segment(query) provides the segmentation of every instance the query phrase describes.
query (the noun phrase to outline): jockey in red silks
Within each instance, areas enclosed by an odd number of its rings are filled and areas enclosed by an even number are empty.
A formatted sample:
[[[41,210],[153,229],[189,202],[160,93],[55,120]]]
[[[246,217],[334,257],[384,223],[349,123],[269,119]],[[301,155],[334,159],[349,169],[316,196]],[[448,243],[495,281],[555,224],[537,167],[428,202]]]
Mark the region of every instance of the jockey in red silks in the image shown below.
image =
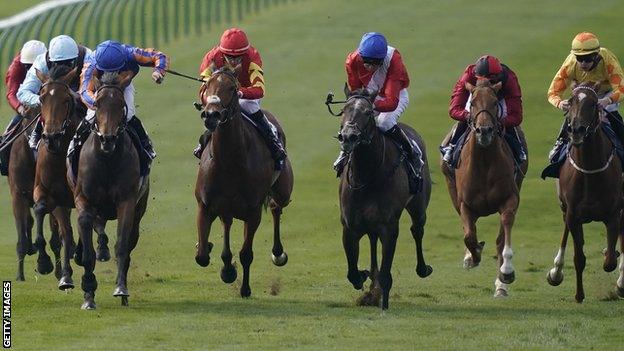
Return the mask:
[[[401,56],[398,50],[388,45],[386,39],[381,33],[371,32],[363,35],[357,50],[348,54],[345,65],[349,90],[354,91],[358,89],[365,88],[371,91],[377,91],[378,95],[374,102],[375,119],[377,127],[387,136],[396,142],[408,156],[410,178],[420,183],[423,164],[421,153],[416,144],[411,142],[404,132],[396,125],[401,115],[405,110],[409,102],[409,97],[407,89],[409,85],[409,77]],[[334,165],[337,175],[341,174],[347,159],[348,155],[341,151]]]
[[[281,141],[268,120],[260,108],[260,102],[265,94],[265,88],[261,57],[258,51],[250,44],[244,31],[238,28],[229,28],[222,34],[219,44],[206,53],[200,65],[200,75],[206,82],[214,72],[226,66],[235,70],[240,87],[238,91],[239,103],[242,111],[255,122],[267,144],[274,160],[276,169],[281,169],[286,155],[284,148]],[[207,143],[209,136],[209,132],[205,132],[200,138],[200,142],[193,152],[196,157],[200,158],[203,150]],[[202,99],[203,85],[200,94],[200,99]]]
[[[46,52],[46,47],[43,42],[36,40],[30,40],[24,44],[22,48],[12,61],[7,71],[5,81],[7,90],[6,97],[10,106],[17,113],[10,122],[2,136],[0,136],[0,144],[6,139],[11,138],[10,134],[21,121],[28,112],[30,108],[25,106],[18,100],[17,95],[18,90],[25,78],[27,72],[32,65],[36,57]],[[5,176],[8,171],[8,158],[10,148],[6,148],[0,155],[0,173]]]
[[[516,74],[507,66],[503,64],[495,56],[485,55],[477,60],[475,64],[468,65],[454,86],[449,107],[449,116],[458,121],[451,137],[447,144],[440,147],[445,162],[453,167],[453,156],[456,146],[463,146],[459,142],[468,131],[469,105],[470,93],[466,88],[466,82],[476,86],[477,79],[489,79],[492,85],[502,82],[502,86],[497,95],[499,102],[499,117],[502,121],[505,128],[504,138],[512,150],[516,163],[520,164],[527,159],[526,152],[515,128],[522,122],[523,116],[521,90]]]

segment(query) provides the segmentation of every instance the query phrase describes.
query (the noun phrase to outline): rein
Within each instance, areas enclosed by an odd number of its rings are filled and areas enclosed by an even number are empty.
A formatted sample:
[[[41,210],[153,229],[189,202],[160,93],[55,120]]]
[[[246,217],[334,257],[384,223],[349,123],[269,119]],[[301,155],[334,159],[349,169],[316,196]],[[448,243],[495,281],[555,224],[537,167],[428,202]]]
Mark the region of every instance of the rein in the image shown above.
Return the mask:
[[[0,152],[4,151],[6,149],[21,135],[31,126],[38,120],[41,115],[40,113],[32,119],[25,127],[9,140],[8,140],[0,146]],[[21,125],[17,124],[14,128],[17,128]]]

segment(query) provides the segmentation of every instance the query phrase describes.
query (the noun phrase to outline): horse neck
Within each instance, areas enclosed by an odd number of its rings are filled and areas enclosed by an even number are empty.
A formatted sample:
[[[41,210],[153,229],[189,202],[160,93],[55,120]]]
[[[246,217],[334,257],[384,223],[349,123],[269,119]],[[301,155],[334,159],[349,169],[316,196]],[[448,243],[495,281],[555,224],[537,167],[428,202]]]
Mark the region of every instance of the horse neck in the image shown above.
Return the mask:
[[[226,123],[220,125],[212,134],[212,138],[211,149],[213,157],[223,163],[232,163],[239,164],[241,159],[242,158],[246,157],[246,146],[247,142],[245,132],[245,126],[239,109],[233,111],[233,114]]]
[[[356,183],[368,181],[378,172],[380,167],[383,167],[384,155],[386,151],[384,148],[384,137],[375,126],[371,142],[369,145],[360,145],[351,152],[350,166],[352,180],[356,182]]]
[[[502,142],[502,137],[496,134],[490,145],[486,147],[479,145],[475,134],[472,132],[468,137],[469,141],[468,145],[464,149],[465,153],[467,153],[467,158],[469,161],[469,168],[473,169],[470,173],[474,173],[479,170],[486,170],[491,166],[500,167],[501,163],[497,161],[506,156],[505,153]]]
[[[589,169],[600,168],[604,166],[610,156],[611,152],[613,148],[608,139],[600,127],[598,127],[596,132],[587,137],[585,141],[581,145],[575,146],[573,145],[570,149],[570,154],[578,165],[583,168]]]

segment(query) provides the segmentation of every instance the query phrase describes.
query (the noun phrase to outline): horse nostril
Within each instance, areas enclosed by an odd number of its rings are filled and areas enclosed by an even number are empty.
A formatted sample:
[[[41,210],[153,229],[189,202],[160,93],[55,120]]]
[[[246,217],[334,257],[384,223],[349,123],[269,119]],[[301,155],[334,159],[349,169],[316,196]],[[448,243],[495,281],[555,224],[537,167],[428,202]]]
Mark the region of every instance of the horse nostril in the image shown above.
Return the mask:
[[[339,142],[343,142],[344,140],[344,139],[343,135],[339,133],[337,137],[337,138]]]

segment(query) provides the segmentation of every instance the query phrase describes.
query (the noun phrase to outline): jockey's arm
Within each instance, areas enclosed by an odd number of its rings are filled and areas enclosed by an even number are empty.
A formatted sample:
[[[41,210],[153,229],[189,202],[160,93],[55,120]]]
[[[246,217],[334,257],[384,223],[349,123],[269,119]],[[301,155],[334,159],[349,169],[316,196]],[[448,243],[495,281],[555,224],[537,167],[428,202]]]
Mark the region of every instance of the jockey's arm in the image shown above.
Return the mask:
[[[504,96],[507,113],[503,121],[504,127],[515,127],[521,124],[523,119],[522,98],[521,89],[517,77],[512,71],[508,71],[506,84],[504,92]]]
[[[154,71],[157,71],[164,76],[165,70],[169,68],[169,57],[161,52],[151,48],[147,48],[129,47],[129,50],[131,50],[132,57],[136,62],[138,64],[142,66],[153,67]]]
[[[42,83],[36,75],[36,70],[38,69],[44,73],[47,73],[47,68],[45,62],[45,54],[42,54],[35,59],[35,61],[27,73],[25,79],[20,86],[17,93],[17,98],[21,104],[27,107],[35,107],[40,105],[39,93]]]
[[[611,103],[616,103],[624,101],[624,74],[620,65],[617,59],[614,54],[608,51],[604,58],[605,60],[605,66],[607,70],[608,78],[609,82],[611,86],[611,93],[610,95]]]
[[[252,100],[260,99],[264,96],[265,90],[263,71],[261,67],[261,62],[259,63],[252,61],[249,66],[249,81],[251,82],[251,86],[247,87],[242,87],[238,90],[242,93],[242,98]]]
[[[570,54],[566,59],[560,68],[557,72],[552,81],[548,90],[547,97],[549,102],[555,107],[559,108],[559,104],[561,103],[563,94],[568,87],[570,83],[571,79],[569,73],[574,67],[576,63],[576,59],[574,55]]]
[[[7,89],[6,97],[10,105],[17,113],[22,105],[17,98],[17,94],[19,87],[22,82],[17,77],[18,72],[23,72],[19,60],[19,54],[13,60],[8,68],[5,81]]]
[[[363,85],[359,78],[357,74],[356,62],[357,58],[357,53],[352,53],[348,55],[345,63],[345,67],[347,75],[347,82],[349,91],[353,91],[359,89],[363,87]]]
[[[86,106],[90,109],[94,110],[96,108],[94,106],[96,98],[96,93],[93,78],[94,73],[96,73],[95,62],[93,55],[88,55],[85,59],[83,68],[81,73],[80,82],[80,95],[82,100]]]
[[[468,66],[462,75],[457,81],[453,89],[449,106],[449,116],[455,120],[462,122],[467,120],[469,116],[469,112],[465,108],[470,94],[465,87],[465,83],[467,82],[470,75],[470,71],[472,66]]]
[[[375,110],[379,112],[389,112],[394,111],[397,107],[399,102],[399,98],[400,92],[403,87],[402,81],[392,79],[385,83],[385,88],[381,99],[378,99],[374,101]]]

